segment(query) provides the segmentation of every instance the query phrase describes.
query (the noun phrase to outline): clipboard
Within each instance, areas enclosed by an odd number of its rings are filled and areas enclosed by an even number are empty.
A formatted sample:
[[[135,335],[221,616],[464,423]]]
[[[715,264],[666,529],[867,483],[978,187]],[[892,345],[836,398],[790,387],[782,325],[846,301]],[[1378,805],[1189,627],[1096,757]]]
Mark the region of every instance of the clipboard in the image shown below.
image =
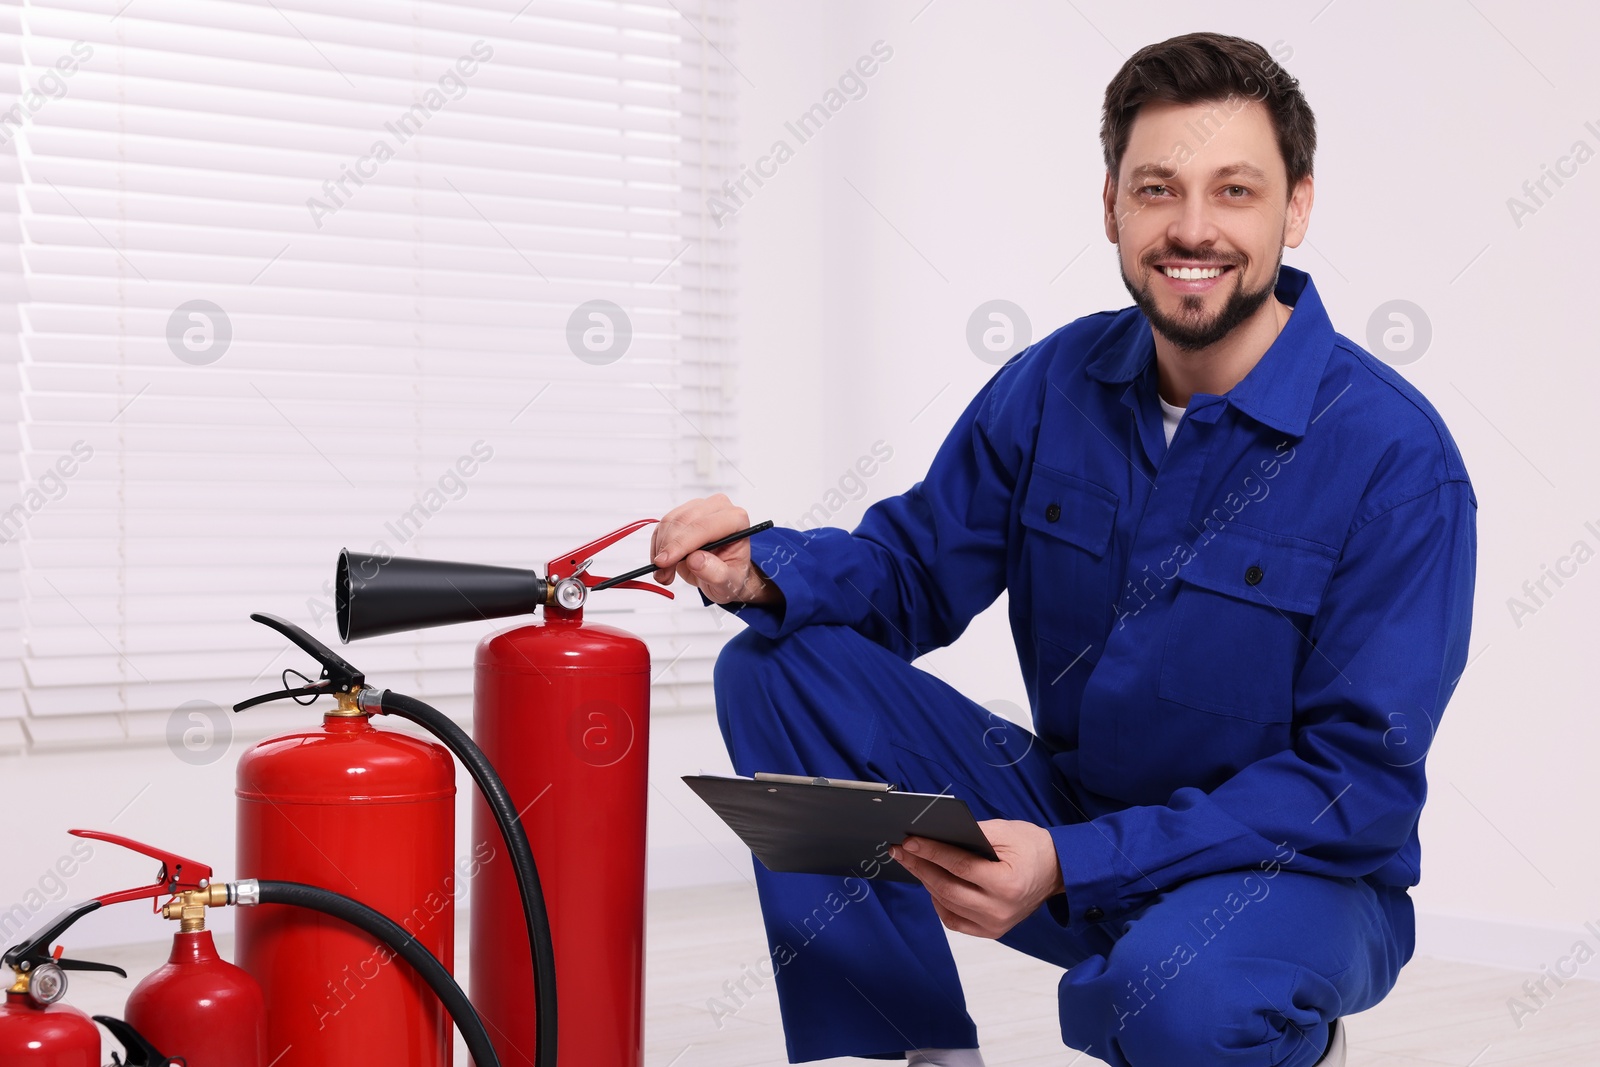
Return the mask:
[[[916,883],[917,879],[888,855],[888,844],[898,844],[911,834],[958,846],[992,861],[998,858],[964,800],[949,795],[902,792],[885,783],[759,773],[753,778],[700,775],[683,776],[683,781],[713,809],[770,871],[835,875]]]

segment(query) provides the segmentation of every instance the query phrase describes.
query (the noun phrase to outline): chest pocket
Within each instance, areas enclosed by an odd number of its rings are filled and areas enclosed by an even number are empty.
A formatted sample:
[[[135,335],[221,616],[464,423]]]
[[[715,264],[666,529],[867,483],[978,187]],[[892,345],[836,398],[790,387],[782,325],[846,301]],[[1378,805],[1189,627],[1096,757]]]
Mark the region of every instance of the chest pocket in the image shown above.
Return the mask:
[[[1111,548],[1119,501],[1113,492],[1093,483],[1034,462],[1019,517],[1029,534],[1025,540],[1023,580],[1032,591],[1033,618],[1038,636],[1075,656],[1081,654],[1090,663],[1097,661],[1111,615],[1112,585]]]
[[[1180,567],[1178,589],[1163,651],[1159,688],[1159,697],[1208,712],[1264,723],[1288,723],[1293,717],[1293,684],[1299,666],[1313,651],[1308,634],[1336,560],[1337,551],[1316,543],[1259,530],[1233,522],[1193,547],[1193,557]]]

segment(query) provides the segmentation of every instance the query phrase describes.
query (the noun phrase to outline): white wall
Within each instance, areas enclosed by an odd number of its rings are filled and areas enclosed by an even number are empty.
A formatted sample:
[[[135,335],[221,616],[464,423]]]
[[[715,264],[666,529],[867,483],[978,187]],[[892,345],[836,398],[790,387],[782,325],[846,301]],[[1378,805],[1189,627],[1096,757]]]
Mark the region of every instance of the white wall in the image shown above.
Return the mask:
[[[1518,227],[1506,202],[1581,139],[1600,152],[1600,79],[1584,49],[1600,34],[1600,16],[1587,4],[1313,2],[1301,4],[978,3],[973,0],[783,4],[749,0],[741,6],[742,161],[753,164],[796,117],[879,39],[894,56],[735,216],[742,244],[746,495],[779,519],[802,510],[851,459],[879,438],[893,443],[895,458],[869,486],[871,499],[902,490],[923,473],[945,429],[992,370],[966,348],[965,320],[982,300],[1005,297],[1029,312],[1036,337],[1081,314],[1129,304],[1099,224],[1099,108],[1105,84],[1132,50],[1177,33],[1213,28],[1284,48],[1318,118],[1317,198],[1308,242],[1285,260],[1312,273],[1338,330],[1366,345],[1367,319],[1382,302],[1401,297],[1422,306],[1433,326],[1430,350],[1400,370],[1438,406],[1464,453],[1480,502],[1480,557],[1471,662],[1429,759],[1434,793],[1423,818],[1424,880],[1417,892],[1424,950],[1534,968],[1566,951],[1600,913],[1600,857],[1591,846],[1599,733],[1590,674],[1600,603],[1600,563],[1585,565],[1518,627],[1506,601],[1581,540],[1600,553],[1600,489],[1587,402],[1600,393],[1586,251],[1600,221],[1600,161],[1587,164]],[[995,608],[956,645],[921,661],[977,700],[1023,700],[1001,610]]]

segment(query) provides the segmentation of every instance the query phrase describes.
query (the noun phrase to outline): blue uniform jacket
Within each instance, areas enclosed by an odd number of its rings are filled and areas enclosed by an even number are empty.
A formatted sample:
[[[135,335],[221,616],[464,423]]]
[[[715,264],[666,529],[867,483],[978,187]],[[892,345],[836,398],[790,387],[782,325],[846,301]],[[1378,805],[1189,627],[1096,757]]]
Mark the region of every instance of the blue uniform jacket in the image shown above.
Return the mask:
[[[1200,875],[1267,864],[1293,849],[1295,869],[1406,887],[1419,880],[1418,818],[1425,798],[1424,758],[1467,656],[1476,557],[1476,500],[1458,450],[1435,409],[1399,375],[1334,330],[1308,274],[1283,266],[1276,295],[1295,310],[1261,361],[1226,395],[1195,394],[1169,448],[1161,430],[1152,329],[1137,307],[1080,317],[1016,356],[985,385],[952,428],[922,482],[871,507],[855,531],[775,529],[752,539],[753,559],[786,595],[783,610],[745,609],[742,618],[770,638],[812,623],[847,624],[908,659],[952,642],[1003,590],[1039,740],[1049,747],[1084,819],[1052,828],[1067,893],[1058,921],[1106,920],[1148,903],[1155,893]]]

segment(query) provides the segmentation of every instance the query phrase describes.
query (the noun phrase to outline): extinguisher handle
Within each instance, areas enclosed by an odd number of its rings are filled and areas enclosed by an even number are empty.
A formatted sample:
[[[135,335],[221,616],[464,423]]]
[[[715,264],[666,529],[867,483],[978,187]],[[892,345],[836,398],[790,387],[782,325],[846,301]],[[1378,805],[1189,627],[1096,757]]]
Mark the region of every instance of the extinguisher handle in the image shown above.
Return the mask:
[[[130,1024],[120,1019],[106,1015],[94,1015],[92,1019],[108,1030],[123,1046],[128,1058],[120,1061],[113,1052],[113,1064],[122,1067],[169,1067],[175,1062],[160,1052]]]
[[[262,703],[288,698],[312,697],[354,692],[365,685],[364,673],[298,626],[281,617],[266,613],[253,613],[250,618],[277,631],[319,662],[322,668],[319,679],[299,688],[288,688],[248,699],[234,705],[233,710],[237,712]]]
[[[652,517],[633,521],[549,561],[546,570],[547,579],[553,582],[564,578],[577,576],[583,572],[596,554],[640,529],[660,521]]]
[[[91,972],[105,972],[114,973],[124,978],[128,977],[125,970],[115,965],[65,958],[54,959],[55,964],[63,970]]]
[[[79,960],[56,958],[49,948],[62,934],[80,919],[101,907],[103,903],[98,899],[90,899],[74,905],[28,939],[6,950],[0,962],[15,969],[29,969],[47,963],[52,963],[64,970],[114,972],[124,978],[128,975],[122,968],[113,965]]]
[[[204,888],[213,877],[213,870],[209,865],[124,836],[96,830],[74,829],[68,832],[76,837],[113,844],[160,861],[161,865],[153,884],[98,896],[94,899],[103,906]]]

